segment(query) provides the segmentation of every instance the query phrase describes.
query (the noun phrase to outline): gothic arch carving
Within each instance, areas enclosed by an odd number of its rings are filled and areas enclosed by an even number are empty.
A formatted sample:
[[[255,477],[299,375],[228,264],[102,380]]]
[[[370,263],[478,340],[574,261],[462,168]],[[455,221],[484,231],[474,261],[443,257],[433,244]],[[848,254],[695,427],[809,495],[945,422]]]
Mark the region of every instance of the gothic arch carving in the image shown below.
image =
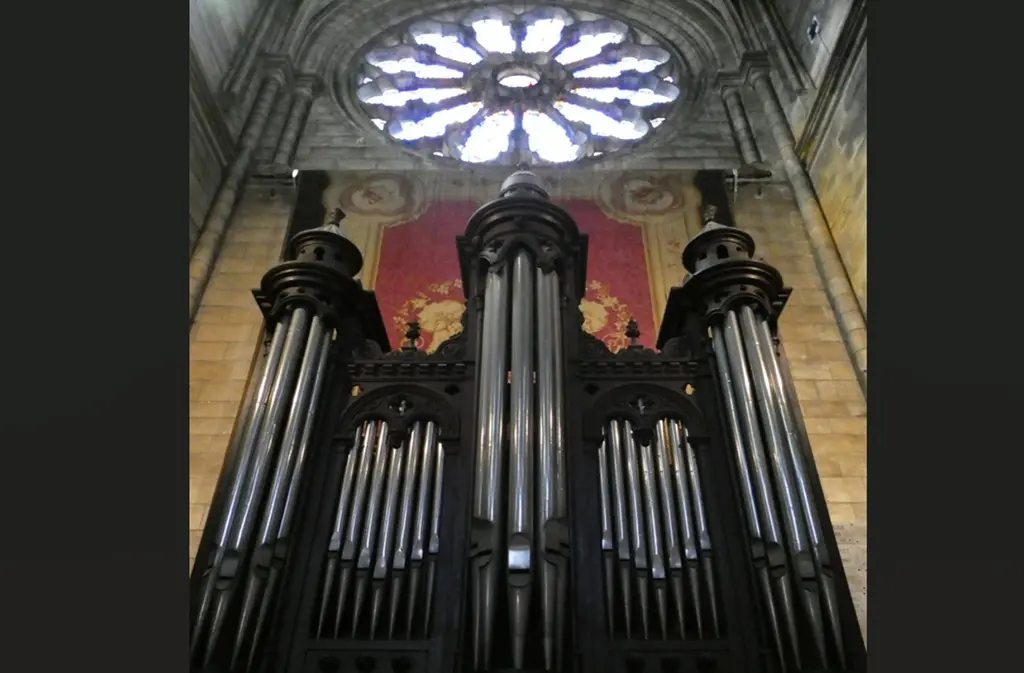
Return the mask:
[[[709,440],[704,416],[691,396],[664,385],[653,383],[634,383],[615,387],[597,397],[589,407],[584,410],[583,436],[586,441],[598,442],[602,440],[604,428],[611,419],[624,419],[630,421],[641,443],[646,443],[653,432],[655,422],[666,417],[681,421],[687,429],[691,443],[700,444]]]
[[[389,442],[396,447],[403,440],[412,424],[419,421],[433,421],[438,424],[439,440],[449,442],[457,442],[460,434],[460,423],[459,412],[445,396],[425,386],[398,384],[379,387],[358,396],[342,415],[340,421],[341,436],[346,441],[352,441],[360,424],[366,421],[377,420],[387,422],[389,429]]]

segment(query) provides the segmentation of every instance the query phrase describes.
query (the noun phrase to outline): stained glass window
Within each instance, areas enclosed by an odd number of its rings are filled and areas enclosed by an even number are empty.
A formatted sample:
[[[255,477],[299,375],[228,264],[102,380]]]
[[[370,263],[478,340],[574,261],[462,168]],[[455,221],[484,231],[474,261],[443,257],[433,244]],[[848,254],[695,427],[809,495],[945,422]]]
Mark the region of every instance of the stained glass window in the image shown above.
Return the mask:
[[[474,163],[564,163],[616,152],[650,135],[671,113],[686,80],[671,52],[652,38],[617,20],[563,8],[545,7],[516,11],[498,6],[447,14],[416,22],[375,42],[362,58],[363,70],[354,74],[355,93],[373,125],[400,143],[429,155]]]

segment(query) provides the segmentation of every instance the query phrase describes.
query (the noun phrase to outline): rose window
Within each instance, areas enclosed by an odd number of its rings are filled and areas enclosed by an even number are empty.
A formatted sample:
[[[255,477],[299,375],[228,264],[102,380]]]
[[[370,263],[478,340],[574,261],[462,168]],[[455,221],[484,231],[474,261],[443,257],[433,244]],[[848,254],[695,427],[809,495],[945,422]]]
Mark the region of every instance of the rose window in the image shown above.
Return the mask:
[[[426,154],[474,163],[563,163],[614,152],[645,138],[669,116],[672,106],[679,99],[682,71],[668,49],[625,23],[586,12],[549,7],[518,12],[494,7],[447,14],[415,22],[373,44],[362,60],[362,71],[356,75],[356,97],[376,127],[406,147]]]

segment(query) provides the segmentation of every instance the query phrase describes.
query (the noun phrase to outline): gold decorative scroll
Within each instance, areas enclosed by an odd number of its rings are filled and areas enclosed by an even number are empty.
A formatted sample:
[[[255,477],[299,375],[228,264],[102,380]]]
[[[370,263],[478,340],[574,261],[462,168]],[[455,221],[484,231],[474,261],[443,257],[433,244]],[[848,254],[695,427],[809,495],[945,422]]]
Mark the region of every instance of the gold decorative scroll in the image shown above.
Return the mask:
[[[418,321],[421,333],[416,347],[432,354],[443,342],[463,332],[462,317],[465,310],[461,279],[454,279],[442,283],[430,284],[425,289],[403,303],[392,319],[396,327],[403,331],[410,322]]]

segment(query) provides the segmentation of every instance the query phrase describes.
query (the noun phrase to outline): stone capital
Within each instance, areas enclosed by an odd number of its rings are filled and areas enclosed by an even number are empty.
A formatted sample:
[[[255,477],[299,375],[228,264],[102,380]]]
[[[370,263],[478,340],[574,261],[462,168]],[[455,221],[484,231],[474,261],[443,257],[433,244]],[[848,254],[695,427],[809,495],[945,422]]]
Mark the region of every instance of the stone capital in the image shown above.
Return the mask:
[[[757,73],[769,74],[771,70],[771,64],[765,52],[758,51],[745,53],[739,66],[734,70],[719,73],[714,81],[713,89],[722,96],[730,89],[742,89],[752,85]]]
[[[713,85],[713,90],[723,97],[729,92],[741,90],[745,85],[745,75],[737,71],[721,73],[715,79]]]
[[[759,51],[757,52],[749,52],[745,54],[742,60],[741,69],[746,73],[748,77],[756,71],[771,71],[771,62],[766,52]]]
[[[756,88],[758,82],[764,81],[775,90],[771,78],[771,69],[767,67],[758,67],[750,70],[746,80],[750,86]]]
[[[293,91],[294,95],[303,97],[314,98],[319,94],[323,86],[321,78],[318,75],[309,73],[296,76],[293,87]]]
[[[293,82],[294,76],[291,60],[286,56],[275,54],[267,54],[262,57],[260,64],[260,69],[264,78],[276,79],[283,86],[287,86]]]

